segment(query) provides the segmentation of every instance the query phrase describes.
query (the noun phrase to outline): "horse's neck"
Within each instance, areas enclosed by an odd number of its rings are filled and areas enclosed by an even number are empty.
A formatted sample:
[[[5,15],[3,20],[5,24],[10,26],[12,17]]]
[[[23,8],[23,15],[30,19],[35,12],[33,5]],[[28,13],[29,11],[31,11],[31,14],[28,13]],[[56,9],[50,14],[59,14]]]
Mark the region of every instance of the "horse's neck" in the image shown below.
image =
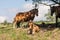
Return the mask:
[[[55,12],[56,10],[56,15],[59,16],[60,16],[60,6],[56,7],[56,8]]]

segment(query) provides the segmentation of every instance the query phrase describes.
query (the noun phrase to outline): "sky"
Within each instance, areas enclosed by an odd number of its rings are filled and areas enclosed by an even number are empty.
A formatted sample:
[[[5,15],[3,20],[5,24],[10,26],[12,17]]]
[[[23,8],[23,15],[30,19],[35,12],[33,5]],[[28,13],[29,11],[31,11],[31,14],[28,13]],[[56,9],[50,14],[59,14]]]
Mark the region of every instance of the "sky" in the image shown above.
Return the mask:
[[[13,20],[15,16],[18,12],[26,12],[34,8],[34,5],[32,5],[32,1],[25,2],[27,1],[24,0],[0,0],[0,23],[5,21],[6,20],[9,22],[13,22]],[[46,20],[47,19],[43,16],[47,13],[48,13],[48,9],[51,7],[47,6],[46,6],[42,4],[39,4],[39,10],[38,8],[39,12],[39,16],[37,18],[37,15],[34,19],[34,21]]]

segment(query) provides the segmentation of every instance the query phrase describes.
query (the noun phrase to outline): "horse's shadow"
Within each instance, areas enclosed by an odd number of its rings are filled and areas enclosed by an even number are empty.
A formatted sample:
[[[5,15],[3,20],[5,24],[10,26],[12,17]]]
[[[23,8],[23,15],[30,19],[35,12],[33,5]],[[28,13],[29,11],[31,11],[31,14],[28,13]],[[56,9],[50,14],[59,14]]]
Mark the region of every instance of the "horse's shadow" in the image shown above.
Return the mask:
[[[57,26],[56,28],[56,23],[52,23],[48,24],[43,23],[39,24],[34,24],[37,25],[40,29],[44,30],[51,31],[57,28],[59,28],[60,30],[60,21]],[[24,27],[28,28],[28,24]]]
[[[57,28],[59,28],[60,30],[60,24],[59,22],[56,28],[56,23],[47,24],[43,23],[41,24],[36,24],[40,26],[40,28],[45,29],[48,31],[49,29],[51,31]]]

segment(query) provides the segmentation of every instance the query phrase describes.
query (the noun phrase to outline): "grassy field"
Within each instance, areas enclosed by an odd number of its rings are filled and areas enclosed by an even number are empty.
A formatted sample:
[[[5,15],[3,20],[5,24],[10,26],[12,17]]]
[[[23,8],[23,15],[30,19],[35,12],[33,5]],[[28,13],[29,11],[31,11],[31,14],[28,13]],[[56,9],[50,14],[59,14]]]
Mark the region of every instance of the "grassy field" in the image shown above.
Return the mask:
[[[60,29],[59,28],[55,28],[52,30],[40,29],[40,32],[36,33],[33,35],[31,35],[27,34],[27,28],[14,28],[13,29],[12,24],[8,24],[10,25],[6,24],[6,25],[0,24],[0,40],[60,40]]]

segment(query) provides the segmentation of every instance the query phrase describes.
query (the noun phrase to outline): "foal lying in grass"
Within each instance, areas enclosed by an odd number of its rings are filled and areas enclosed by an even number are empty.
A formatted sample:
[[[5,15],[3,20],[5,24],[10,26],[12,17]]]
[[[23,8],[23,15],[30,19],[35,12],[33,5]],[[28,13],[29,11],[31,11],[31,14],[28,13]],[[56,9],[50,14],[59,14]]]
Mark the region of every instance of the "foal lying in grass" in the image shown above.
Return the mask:
[[[30,34],[35,34],[35,32],[39,32],[40,29],[39,26],[35,24],[34,24],[32,21],[27,24],[29,25],[28,32]]]

